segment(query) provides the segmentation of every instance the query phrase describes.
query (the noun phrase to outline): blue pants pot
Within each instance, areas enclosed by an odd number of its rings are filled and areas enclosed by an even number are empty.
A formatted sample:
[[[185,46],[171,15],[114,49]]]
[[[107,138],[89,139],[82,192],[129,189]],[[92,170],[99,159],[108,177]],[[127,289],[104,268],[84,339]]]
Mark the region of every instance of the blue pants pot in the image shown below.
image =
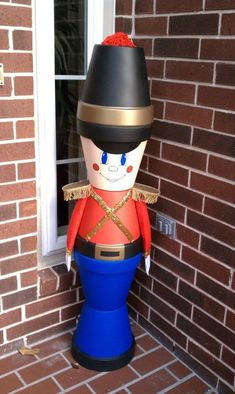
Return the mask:
[[[131,331],[126,303],[128,292],[134,277],[136,269],[140,262],[141,254],[125,260],[117,261],[108,261],[98,260],[84,256],[75,250],[75,260],[79,270],[85,297],[85,301],[77,328],[73,338],[72,351],[73,356],[79,363],[87,368],[102,371],[107,371],[120,368],[125,365],[132,359],[134,352],[135,341]]]

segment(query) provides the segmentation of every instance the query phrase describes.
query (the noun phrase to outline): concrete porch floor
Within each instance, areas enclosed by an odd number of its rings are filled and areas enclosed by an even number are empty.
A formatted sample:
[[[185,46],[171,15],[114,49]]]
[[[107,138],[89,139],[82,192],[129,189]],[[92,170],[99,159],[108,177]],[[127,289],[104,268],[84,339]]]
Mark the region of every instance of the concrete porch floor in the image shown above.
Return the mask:
[[[23,356],[17,352],[0,359],[0,393],[48,394],[61,393],[95,394],[112,393],[123,394],[127,393],[140,394],[187,394],[211,394],[216,392],[204,382],[200,378],[160,344],[141,327],[133,322],[132,329],[136,339],[136,355],[128,366],[112,372],[97,372],[88,370],[80,366],[74,367],[74,361],[70,353],[72,334],[71,332],[48,339],[35,345],[41,350],[37,356]]]

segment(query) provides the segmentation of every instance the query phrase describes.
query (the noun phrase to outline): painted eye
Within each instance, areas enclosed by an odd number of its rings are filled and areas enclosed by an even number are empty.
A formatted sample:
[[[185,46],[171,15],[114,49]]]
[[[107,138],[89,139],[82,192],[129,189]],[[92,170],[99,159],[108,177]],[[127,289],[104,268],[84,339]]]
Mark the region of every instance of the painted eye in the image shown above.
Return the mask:
[[[126,164],[126,155],[124,152],[121,156],[120,164],[123,166]]]
[[[101,163],[103,164],[107,164],[108,160],[108,153],[106,152],[102,152],[101,157]]]

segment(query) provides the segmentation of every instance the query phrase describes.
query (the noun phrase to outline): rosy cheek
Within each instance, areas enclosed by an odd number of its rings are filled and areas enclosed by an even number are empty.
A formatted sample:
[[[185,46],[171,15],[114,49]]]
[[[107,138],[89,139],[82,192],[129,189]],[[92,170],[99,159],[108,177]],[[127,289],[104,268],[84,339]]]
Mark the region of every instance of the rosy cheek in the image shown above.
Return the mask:
[[[132,172],[133,168],[133,166],[128,166],[126,172],[127,170],[127,174],[128,173]]]
[[[100,170],[99,169],[99,165],[96,163],[93,164],[93,169],[96,171]]]

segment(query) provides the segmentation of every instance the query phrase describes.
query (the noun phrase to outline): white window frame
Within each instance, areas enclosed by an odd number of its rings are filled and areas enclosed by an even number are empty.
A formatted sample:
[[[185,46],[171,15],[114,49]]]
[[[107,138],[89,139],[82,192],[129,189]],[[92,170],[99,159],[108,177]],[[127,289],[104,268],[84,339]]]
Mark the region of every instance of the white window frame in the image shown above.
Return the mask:
[[[33,4],[34,10],[35,31],[34,44],[35,93],[36,91],[35,99],[37,140],[36,143],[37,167],[38,214],[38,237],[39,241],[38,246],[39,264],[43,267],[64,261],[64,252],[66,241],[66,236],[57,236],[57,201],[56,178],[56,135],[55,112],[55,81],[54,58],[54,0],[34,0]],[[115,8],[115,0],[87,0],[87,33],[88,37],[87,46],[87,64],[89,64],[94,44],[101,43],[104,37],[114,32]],[[83,76],[78,79],[85,79]],[[73,79],[77,79],[75,75]]]

